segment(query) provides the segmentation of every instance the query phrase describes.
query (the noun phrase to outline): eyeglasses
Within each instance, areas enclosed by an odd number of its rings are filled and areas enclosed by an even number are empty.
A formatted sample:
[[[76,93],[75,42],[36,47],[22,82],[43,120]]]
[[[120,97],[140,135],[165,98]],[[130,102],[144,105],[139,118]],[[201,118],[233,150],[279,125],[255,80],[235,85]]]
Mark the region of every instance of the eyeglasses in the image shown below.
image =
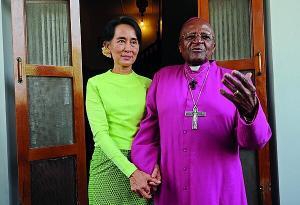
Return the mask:
[[[182,39],[186,40],[184,41],[193,42],[198,36],[202,39],[201,40],[206,42],[210,42],[214,40],[214,36],[212,34],[206,33],[201,33],[194,32],[190,33],[187,33],[182,35],[181,38]]]

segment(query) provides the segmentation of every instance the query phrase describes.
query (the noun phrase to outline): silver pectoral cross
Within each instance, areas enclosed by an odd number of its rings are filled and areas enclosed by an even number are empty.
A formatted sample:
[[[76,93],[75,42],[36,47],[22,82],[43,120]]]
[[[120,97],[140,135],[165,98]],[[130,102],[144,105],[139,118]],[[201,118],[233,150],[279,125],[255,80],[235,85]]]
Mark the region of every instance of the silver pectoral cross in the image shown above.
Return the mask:
[[[193,111],[185,111],[185,116],[193,117],[192,118],[192,129],[195,130],[198,128],[198,117],[204,117],[206,116],[206,112],[198,112],[198,109],[196,105],[193,107]]]

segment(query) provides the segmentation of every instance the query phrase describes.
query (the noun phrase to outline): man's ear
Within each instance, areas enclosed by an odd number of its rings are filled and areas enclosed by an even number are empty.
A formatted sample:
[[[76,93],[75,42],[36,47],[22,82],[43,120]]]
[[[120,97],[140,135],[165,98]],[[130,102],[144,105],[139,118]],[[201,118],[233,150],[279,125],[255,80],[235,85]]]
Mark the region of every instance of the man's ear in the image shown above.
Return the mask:
[[[212,56],[214,54],[216,47],[216,42],[214,42],[214,47],[212,51]]]
[[[181,43],[179,41],[178,46],[179,52],[182,53]]]

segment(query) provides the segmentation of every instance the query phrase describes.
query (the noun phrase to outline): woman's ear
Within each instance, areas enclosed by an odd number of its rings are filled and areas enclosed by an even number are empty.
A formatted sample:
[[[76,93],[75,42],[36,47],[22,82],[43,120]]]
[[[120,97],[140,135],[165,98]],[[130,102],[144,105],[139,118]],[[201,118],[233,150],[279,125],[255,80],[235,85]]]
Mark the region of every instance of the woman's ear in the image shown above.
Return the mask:
[[[104,41],[102,45],[103,47],[108,48],[109,46],[109,42],[108,41]]]
[[[102,54],[107,57],[110,58],[112,57],[109,47],[109,42],[108,41],[104,41],[102,45],[103,45],[102,48]]]

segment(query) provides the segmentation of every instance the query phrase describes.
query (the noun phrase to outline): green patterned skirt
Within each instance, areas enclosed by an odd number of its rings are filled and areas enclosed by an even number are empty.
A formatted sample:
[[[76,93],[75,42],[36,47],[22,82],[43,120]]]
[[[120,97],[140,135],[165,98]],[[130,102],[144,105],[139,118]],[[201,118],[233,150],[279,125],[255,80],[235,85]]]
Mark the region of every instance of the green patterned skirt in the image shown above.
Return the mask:
[[[89,204],[92,205],[145,205],[152,204],[151,202],[139,197],[137,194],[131,191],[129,179],[123,174],[111,160],[107,158],[107,157],[100,148],[95,148],[91,162],[90,169],[89,183],[88,190]],[[129,159],[130,154],[130,150],[121,150],[124,155]]]

